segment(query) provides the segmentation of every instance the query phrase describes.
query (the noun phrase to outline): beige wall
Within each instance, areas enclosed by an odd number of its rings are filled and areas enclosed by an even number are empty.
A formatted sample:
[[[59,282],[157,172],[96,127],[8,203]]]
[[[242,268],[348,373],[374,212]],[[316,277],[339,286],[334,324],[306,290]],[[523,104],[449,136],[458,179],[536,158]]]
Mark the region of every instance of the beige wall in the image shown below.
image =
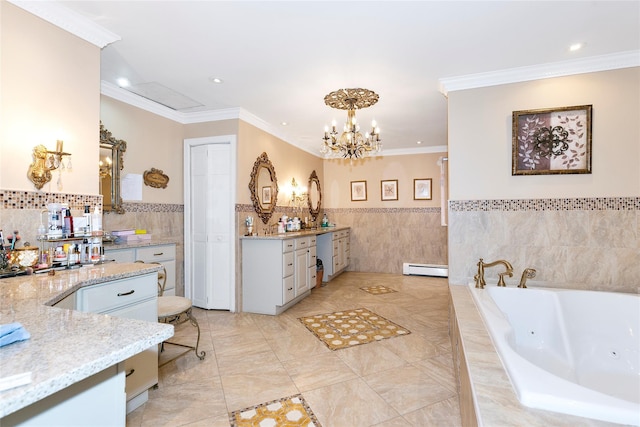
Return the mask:
[[[616,70],[454,92],[449,93],[449,145],[451,200],[628,196],[640,196],[640,120],[640,67]],[[553,175],[511,176],[511,111],[593,104],[593,117],[592,174],[578,175]]]
[[[539,271],[535,280],[547,286],[629,292],[639,292],[640,262],[640,170],[637,166],[640,161],[640,67],[449,93],[449,146],[451,198],[448,236],[450,279],[451,283],[466,283],[476,273],[478,258],[484,258],[486,262],[507,258],[515,268],[514,278],[507,280],[508,284],[517,284],[524,268],[531,267]],[[555,175],[511,176],[511,111],[558,106],[593,104],[593,173],[588,175]],[[494,284],[498,269],[492,268],[486,271]]]
[[[32,148],[42,143],[49,150],[55,149],[57,139],[64,140],[64,150],[72,154],[72,171],[62,173],[63,189],[59,191],[56,184],[58,174],[54,171],[52,181],[43,187],[42,191],[98,195],[98,181],[95,169],[99,153],[97,141],[99,133],[100,49],[93,45],[2,0],[0,6],[0,104],[0,188],[31,191],[36,189],[27,176],[27,171],[32,159]],[[96,179],[85,179],[94,175]]]
[[[127,141],[127,149],[124,155],[124,168],[121,172],[123,176],[130,173],[142,175],[145,171],[155,168],[161,170],[170,178],[167,188],[161,189],[142,184],[142,200],[146,203],[183,203],[183,125],[173,121],[105,96],[100,97],[100,118],[105,128],[109,130],[116,139],[121,139]]]
[[[290,193],[286,194],[286,190],[290,185],[293,177],[298,184],[306,186],[310,175],[315,169],[321,183],[323,182],[322,159],[301,150],[241,120],[238,135],[238,156],[237,161],[238,169],[237,192],[237,202],[243,204],[251,204],[250,193],[248,187],[251,172],[255,161],[262,152],[266,152],[275,170],[279,188],[277,206],[288,206]],[[275,216],[271,221],[275,220]]]
[[[355,160],[333,159],[325,161],[324,165],[323,198],[323,206],[327,208],[377,208],[440,207],[440,168],[437,164],[439,158],[447,155],[447,153],[432,153],[395,156],[381,156]],[[414,179],[432,178],[432,200],[413,200],[413,193]],[[398,180],[398,201],[381,201],[381,180]],[[367,201],[351,201],[351,181],[366,181],[367,191]]]

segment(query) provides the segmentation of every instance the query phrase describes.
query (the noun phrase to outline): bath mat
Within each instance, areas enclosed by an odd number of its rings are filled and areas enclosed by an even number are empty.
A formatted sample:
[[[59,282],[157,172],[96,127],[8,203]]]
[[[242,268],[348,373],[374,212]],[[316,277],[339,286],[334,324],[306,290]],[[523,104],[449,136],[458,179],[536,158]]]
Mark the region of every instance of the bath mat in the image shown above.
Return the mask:
[[[331,350],[337,350],[384,339],[410,334],[409,330],[386,319],[364,308],[355,309],[299,318],[304,325]]]
[[[389,293],[398,292],[397,291],[391,288],[381,285],[377,285],[373,286],[361,287],[360,289],[371,294],[377,295]]]
[[[268,402],[233,412],[230,415],[230,421],[231,427],[242,427],[265,426],[276,427],[280,426],[293,427],[301,426],[308,427],[322,427],[302,396],[299,394],[292,396]]]

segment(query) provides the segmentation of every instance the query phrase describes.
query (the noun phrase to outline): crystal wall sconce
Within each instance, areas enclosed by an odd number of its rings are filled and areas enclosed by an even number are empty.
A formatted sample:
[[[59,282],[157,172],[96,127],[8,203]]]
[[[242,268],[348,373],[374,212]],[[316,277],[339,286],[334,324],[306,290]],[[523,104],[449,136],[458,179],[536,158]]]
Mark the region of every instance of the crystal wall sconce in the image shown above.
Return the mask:
[[[33,148],[33,162],[29,167],[27,175],[39,191],[43,186],[51,180],[52,176],[51,171],[58,169],[59,173],[57,184],[58,189],[62,191],[62,184],[61,173],[63,169],[71,170],[72,167],[70,158],[71,154],[63,151],[63,140],[58,140],[56,146],[56,151],[48,151],[44,145],[39,145]],[[65,163],[66,156],[66,165]]]

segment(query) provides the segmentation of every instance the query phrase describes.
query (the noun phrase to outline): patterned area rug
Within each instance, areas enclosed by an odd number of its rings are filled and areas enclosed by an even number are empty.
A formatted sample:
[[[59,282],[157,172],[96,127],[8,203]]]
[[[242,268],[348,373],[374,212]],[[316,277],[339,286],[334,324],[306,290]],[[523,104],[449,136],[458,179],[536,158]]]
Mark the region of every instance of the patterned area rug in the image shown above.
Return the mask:
[[[377,285],[373,286],[361,287],[360,289],[371,294],[377,295],[389,293],[398,292],[397,291],[391,288],[381,285]]]
[[[230,420],[231,427],[295,427],[321,427],[315,416],[302,396],[300,394],[276,400],[240,410],[230,413]]]
[[[410,334],[410,331],[364,308],[350,310],[299,318],[302,323],[331,350],[336,350],[389,338]]]

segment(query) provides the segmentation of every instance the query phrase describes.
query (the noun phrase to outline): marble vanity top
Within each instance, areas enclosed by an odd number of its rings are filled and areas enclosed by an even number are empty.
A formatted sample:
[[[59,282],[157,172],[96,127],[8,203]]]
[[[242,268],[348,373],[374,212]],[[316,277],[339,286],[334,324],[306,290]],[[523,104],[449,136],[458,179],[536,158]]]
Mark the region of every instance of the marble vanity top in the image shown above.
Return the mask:
[[[244,239],[252,240],[261,239],[266,239],[281,240],[300,237],[310,236],[315,235],[319,235],[332,232],[349,229],[351,227],[343,226],[332,226],[330,227],[319,227],[316,229],[303,230],[294,232],[289,232],[276,234],[264,235],[242,236],[239,238]]]
[[[173,326],[58,308],[53,305],[82,287],[155,272],[159,267],[153,264],[127,263],[128,264],[108,263],[96,266],[85,266],[76,270],[59,271],[53,276],[42,274],[9,278],[0,280],[0,324],[20,322],[31,335],[30,339],[0,348],[0,379],[27,372],[32,372],[32,383],[0,392],[0,418],[18,410],[103,370],[173,336]]]
[[[135,248],[153,246],[163,245],[170,244],[177,244],[177,241],[172,239],[152,238],[153,239],[128,242],[118,243],[105,243],[104,246],[105,250],[125,249],[130,248]]]

